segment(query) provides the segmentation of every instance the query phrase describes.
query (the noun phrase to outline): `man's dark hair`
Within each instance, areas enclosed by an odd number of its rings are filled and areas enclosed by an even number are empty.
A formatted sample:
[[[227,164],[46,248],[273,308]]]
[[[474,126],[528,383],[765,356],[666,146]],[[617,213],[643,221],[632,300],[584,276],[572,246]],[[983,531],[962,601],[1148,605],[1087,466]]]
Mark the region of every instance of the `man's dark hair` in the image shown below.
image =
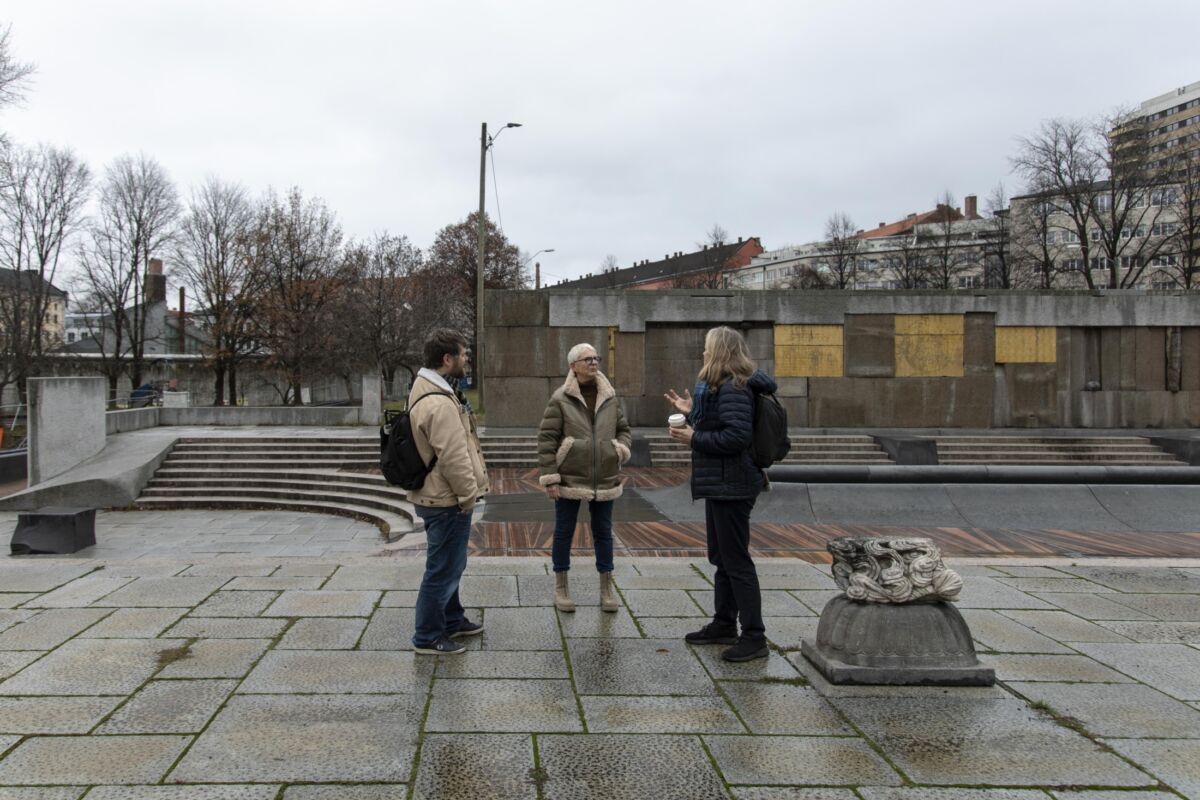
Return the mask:
[[[466,348],[467,340],[463,335],[450,329],[439,329],[431,332],[424,343],[424,355],[425,367],[434,370],[442,367],[444,355],[458,356],[460,349]]]

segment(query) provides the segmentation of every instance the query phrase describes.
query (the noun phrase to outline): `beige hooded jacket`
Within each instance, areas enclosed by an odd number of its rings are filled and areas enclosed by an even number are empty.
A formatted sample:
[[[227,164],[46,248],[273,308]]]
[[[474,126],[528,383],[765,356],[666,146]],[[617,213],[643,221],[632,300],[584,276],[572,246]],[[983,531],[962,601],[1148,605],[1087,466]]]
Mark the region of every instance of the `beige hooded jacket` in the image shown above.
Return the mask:
[[[474,507],[477,498],[489,492],[488,478],[473,414],[467,413],[441,376],[424,369],[418,375],[409,396],[409,407],[413,409],[410,418],[419,455],[428,464],[436,454],[437,462],[420,489],[408,492],[408,500],[417,505],[436,507],[458,506],[465,511]],[[412,408],[418,398],[431,393],[440,393],[446,397],[431,397]]]

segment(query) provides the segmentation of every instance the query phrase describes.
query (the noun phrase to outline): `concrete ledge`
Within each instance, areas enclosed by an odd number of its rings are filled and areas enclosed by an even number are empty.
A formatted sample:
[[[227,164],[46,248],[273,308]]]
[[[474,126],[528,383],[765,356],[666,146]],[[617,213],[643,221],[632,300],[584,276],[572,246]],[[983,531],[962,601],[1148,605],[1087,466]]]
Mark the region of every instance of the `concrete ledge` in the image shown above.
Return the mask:
[[[945,484],[968,483],[1035,484],[1147,484],[1200,485],[1200,469],[1192,467],[1094,466],[1044,466],[932,465],[918,466],[888,465],[788,465],[772,467],[766,472],[772,481],[783,483],[938,483]]]
[[[300,406],[228,407],[214,406],[210,407],[164,408],[159,409],[159,425],[167,426],[344,426],[361,424],[362,410],[360,406]]]
[[[1152,435],[1146,437],[1151,443],[1174,455],[1181,460],[1193,466],[1200,466],[1200,438],[1192,436]]]
[[[105,413],[106,434],[109,435],[152,427],[160,425],[159,412],[159,407],[147,407],[147,408],[113,411]]]
[[[883,449],[894,462],[901,465],[938,465],[937,444],[936,440],[925,437],[897,434],[893,435],[879,434],[871,434],[876,443]]]

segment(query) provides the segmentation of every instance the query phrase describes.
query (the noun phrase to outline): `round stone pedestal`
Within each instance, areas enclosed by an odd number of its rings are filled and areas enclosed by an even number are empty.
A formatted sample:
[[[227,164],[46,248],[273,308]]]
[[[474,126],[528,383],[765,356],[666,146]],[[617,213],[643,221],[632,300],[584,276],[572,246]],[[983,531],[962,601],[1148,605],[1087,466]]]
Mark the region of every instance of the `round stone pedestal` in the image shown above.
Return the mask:
[[[947,602],[921,602],[902,604],[861,602],[839,595],[828,602],[821,614],[815,643],[808,639],[802,640],[802,653],[832,684],[935,685],[989,686],[995,683],[994,669],[979,664],[968,625],[956,608]]]

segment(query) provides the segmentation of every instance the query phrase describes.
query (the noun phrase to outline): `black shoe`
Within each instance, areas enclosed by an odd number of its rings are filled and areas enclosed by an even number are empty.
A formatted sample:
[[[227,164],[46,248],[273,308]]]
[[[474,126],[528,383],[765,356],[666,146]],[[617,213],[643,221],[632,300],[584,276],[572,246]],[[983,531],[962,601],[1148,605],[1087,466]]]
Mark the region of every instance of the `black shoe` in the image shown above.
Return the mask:
[[[685,642],[692,644],[721,644],[732,645],[738,642],[737,632],[735,628],[725,628],[714,623],[709,623],[697,631],[685,634]]]
[[[743,662],[768,657],[769,649],[764,641],[760,641],[745,639],[739,639],[735,645],[725,650],[721,654],[722,660],[733,662]]]
[[[443,637],[428,645],[422,646],[414,646],[414,652],[418,654],[439,655],[447,655],[460,654],[466,651],[465,646],[448,638]]]
[[[477,635],[483,632],[485,626],[481,623],[474,623],[468,620],[464,619],[457,630],[449,634],[448,638],[453,639],[457,639]]]

